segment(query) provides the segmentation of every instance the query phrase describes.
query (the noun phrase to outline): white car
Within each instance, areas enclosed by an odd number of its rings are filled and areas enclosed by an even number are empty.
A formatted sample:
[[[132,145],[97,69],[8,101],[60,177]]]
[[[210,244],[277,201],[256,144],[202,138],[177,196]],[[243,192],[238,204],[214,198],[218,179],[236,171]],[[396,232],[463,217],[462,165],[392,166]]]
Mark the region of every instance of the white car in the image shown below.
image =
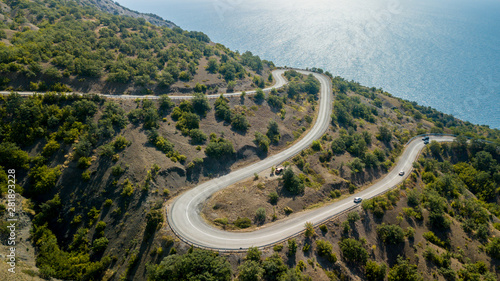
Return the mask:
[[[360,203],[362,200],[362,198],[360,197],[355,197],[354,199],[354,203]]]
[[[402,176],[406,173],[404,171],[400,171],[399,174],[399,176]]]

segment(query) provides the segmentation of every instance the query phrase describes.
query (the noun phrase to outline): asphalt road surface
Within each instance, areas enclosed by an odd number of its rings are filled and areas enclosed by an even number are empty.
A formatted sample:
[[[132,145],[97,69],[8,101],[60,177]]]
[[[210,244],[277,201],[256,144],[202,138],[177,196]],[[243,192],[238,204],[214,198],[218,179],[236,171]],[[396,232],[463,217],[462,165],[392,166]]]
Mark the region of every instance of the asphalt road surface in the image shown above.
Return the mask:
[[[296,213],[285,219],[267,225],[257,230],[244,232],[231,232],[218,229],[208,224],[201,216],[201,211],[206,201],[216,192],[228,186],[285,161],[301,151],[309,147],[314,140],[318,139],[324,134],[330,123],[332,97],[331,82],[327,77],[316,73],[312,73],[321,83],[319,112],[318,117],[313,127],[306,136],[291,147],[280,153],[221,177],[206,182],[180,195],[167,209],[168,222],[175,233],[188,243],[203,247],[219,250],[244,250],[253,246],[260,247],[270,245],[297,234],[303,231],[306,222],[319,223],[356,205],[353,201],[354,197],[371,198],[383,193],[401,183],[411,171],[412,165],[425,145],[421,139],[417,138],[408,144],[396,165],[385,177],[366,189],[337,202],[317,209]],[[429,140],[435,140],[439,142],[449,142],[455,138],[449,136],[431,136]],[[406,173],[402,176],[398,175],[402,171]],[[309,72],[301,71],[306,74]]]

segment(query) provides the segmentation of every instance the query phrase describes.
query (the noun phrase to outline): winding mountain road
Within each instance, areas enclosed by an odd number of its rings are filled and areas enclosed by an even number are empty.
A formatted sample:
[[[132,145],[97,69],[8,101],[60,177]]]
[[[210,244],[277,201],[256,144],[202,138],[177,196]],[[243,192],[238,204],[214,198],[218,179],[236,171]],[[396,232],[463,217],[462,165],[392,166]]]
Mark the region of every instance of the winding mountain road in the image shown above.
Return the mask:
[[[243,250],[253,246],[261,247],[273,244],[295,235],[303,231],[306,222],[319,223],[356,205],[353,201],[354,197],[361,197],[365,199],[374,197],[392,188],[403,181],[404,177],[398,175],[400,171],[404,171],[407,176],[412,169],[412,165],[425,145],[419,137],[410,142],[406,147],[396,166],[385,177],[366,189],[340,201],[317,209],[301,212],[293,215],[288,218],[265,226],[255,231],[241,232],[229,232],[218,229],[208,224],[201,216],[201,211],[206,201],[216,192],[228,186],[287,160],[310,146],[314,140],[319,139],[326,131],[330,123],[332,96],[331,82],[328,77],[320,74],[304,71],[299,71],[304,74],[312,74],[321,82],[319,110],[318,117],[310,132],[294,145],[280,153],[221,177],[206,182],[180,195],[167,208],[168,223],[175,233],[184,241],[197,246],[219,250]],[[448,136],[431,136],[430,139],[440,142],[449,142],[455,138]],[[278,70],[272,73],[276,77],[281,75],[285,70]]]
[[[291,147],[275,155],[221,177],[206,182],[178,196],[171,205],[167,206],[167,216],[168,222],[173,231],[184,241],[197,246],[219,250],[243,250],[253,246],[261,247],[273,244],[298,234],[303,231],[306,222],[311,222],[315,225],[349,209],[356,205],[353,201],[354,197],[371,198],[387,191],[403,181],[412,169],[412,165],[425,145],[420,138],[416,138],[407,144],[395,167],[383,178],[369,187],[349,197],[323,207],[294,214],[287,218],[267,225],[255,231],[239,232],[230,232],[221,230],[209,225],[201,216],[201,211],[206,201],[216,192],[228,186],[281,163],[299,153],[310,146],[314,140],[319,139],[326,131],[330,123],[331,117],[332,92],[330,79],[326,76],[321,74],[299,70],[302,74],[313,74],[321,84],[318,116],[311,130],[301,139]],[[288,83],[283,76],[285,69],[279,69],[272,72],[276,84],[263,90],[267,92],[274,88],[280,88]],[[158,96],[123,95],[117,95],[99,94],[104,97],[123,99],[158,99]],[[441,142],[449,142],[455,139],[451,136],[430,136],[430,140]],[[188,95],[169,96],[173,99],[189,99],[193,97]],[[223,94],[227,97],[239,96],[241,92]],[[23,96],[35,95],[35,92],[18,92]],[[208,98],[217,98],[220,94],[208,95]],[[404,177],[398,175],[400,171],[406,172]],[[255,91],[247,91],[249,95],[255,94]],[[0,92],[4,96],[11,92]]]

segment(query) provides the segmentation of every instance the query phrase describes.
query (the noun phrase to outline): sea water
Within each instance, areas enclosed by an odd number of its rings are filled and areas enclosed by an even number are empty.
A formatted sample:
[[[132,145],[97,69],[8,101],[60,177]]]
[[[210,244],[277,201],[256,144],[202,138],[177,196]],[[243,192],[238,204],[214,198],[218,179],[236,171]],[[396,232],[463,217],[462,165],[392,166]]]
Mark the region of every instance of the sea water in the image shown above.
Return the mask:
[[[214,41],[241,52],[248,50],[280,66],[307,67],[318,67],[344,78],[357,81],[366,86],[381,88],[396,96],[430,106],[464,120],[500,129],[500,0],[283,0],[145,0],[141,1],[119,0],[120,4],[135,10],[157,14],[175,23],[184,29],[204,32]]]

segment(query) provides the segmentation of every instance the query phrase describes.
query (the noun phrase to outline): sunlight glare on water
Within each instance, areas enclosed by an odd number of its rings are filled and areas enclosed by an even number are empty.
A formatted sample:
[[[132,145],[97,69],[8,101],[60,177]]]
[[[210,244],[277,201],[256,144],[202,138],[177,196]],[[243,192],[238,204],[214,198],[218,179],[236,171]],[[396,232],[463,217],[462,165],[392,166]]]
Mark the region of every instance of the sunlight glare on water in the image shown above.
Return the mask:
[[[496,0],[318,0],[301,1],[297,0],[250,1],[234,0],[142,1],[120,0],[122,5],[144,12],[152,12],[172,21],[184,29],[202,31],[214,41],[241,52],[248,50],[281,66],[308,67],[320,67],[337,75],[360,82],[364,85],[382,88],[396,96],[408,99],[469,121],[500,128],[500,1]]]

